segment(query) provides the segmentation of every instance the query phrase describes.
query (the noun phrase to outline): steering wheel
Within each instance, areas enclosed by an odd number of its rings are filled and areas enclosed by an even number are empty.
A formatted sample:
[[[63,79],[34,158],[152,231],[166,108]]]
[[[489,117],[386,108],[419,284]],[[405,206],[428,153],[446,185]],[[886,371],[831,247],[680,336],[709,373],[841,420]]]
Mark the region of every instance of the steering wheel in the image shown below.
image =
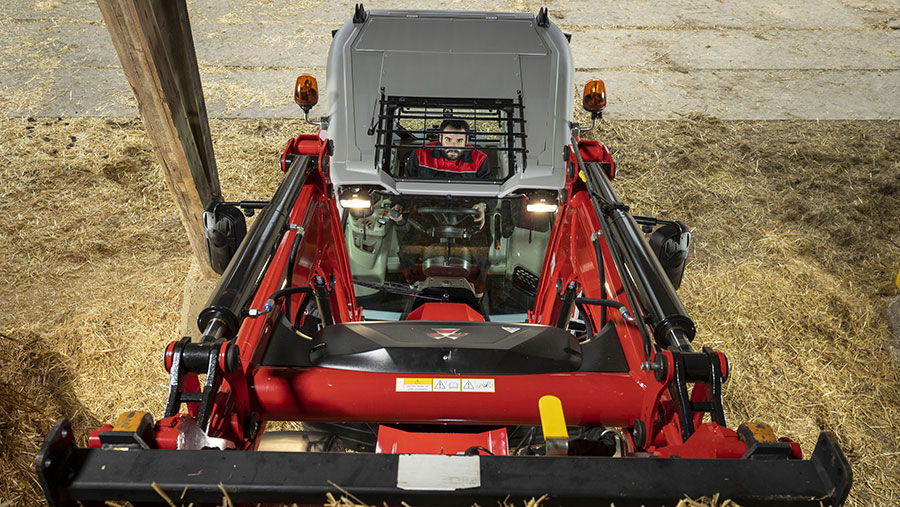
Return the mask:
[[[460,225],[467,216],[479,216],[479,211],[473,208],[427,207],[421,207],[416,209],[417,213],[422,214],[443,215],[446,224],[430,227],[426,232],[433,237],[468,238],[480,230],[473,222],[473,225]]]

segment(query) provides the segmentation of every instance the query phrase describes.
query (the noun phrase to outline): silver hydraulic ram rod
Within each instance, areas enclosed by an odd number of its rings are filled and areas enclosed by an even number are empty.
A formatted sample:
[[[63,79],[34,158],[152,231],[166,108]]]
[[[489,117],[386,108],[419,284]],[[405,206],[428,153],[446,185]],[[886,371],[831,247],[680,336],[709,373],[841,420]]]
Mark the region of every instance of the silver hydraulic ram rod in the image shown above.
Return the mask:
[[[585,164],[578,148],[577,140],[573,137],[572,144],[579,167],[586,176],[591,200],[602,223],[609,224],[606,236],[609,248],[618,250],[620,255],[613,254],[614,258],[621,257],[625,270],[621,270],[623,282],[635,288],[638,300],[652,329],[655,341],[663,347],[673,346],[682,351],[693,351],[691,343],[695,335],[696,329],[657,258],[651,249],[639,226],[628,211],[628,207],[618,200],[609,180],[596,163]],[[635,313],[642,310],[635,307]]]

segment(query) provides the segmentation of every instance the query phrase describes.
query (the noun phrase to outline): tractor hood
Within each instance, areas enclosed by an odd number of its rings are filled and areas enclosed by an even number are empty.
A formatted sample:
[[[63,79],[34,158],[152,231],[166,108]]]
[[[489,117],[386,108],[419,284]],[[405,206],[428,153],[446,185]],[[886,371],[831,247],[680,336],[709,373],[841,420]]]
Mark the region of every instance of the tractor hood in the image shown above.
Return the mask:
[[[344,323],[325,327],[308,342],[301,340],[282,322],[270,344],[263,362],[268,366],[313,366],[348,370],[395,373],[509,375],[577,371],[582,363],[582,348],[570,333],[558,328],[527,324],[507,324],[484,322],[400,321],[387,322]]]

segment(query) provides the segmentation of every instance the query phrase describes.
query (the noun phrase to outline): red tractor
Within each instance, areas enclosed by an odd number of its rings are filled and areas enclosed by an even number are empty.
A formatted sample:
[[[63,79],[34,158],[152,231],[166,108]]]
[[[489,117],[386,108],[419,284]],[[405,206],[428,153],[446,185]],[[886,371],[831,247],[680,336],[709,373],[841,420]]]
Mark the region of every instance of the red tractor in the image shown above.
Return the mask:
[[[286,175],[274,196],[266,203],[213,203],[205,214],[211,261],[223,276],[198,320],[203,339],[172,341],[163,354],[171,378],[166,412],[159,418],[133,411],[91,433],[89,448],[75,447],[70,423],[62,421],[47,439],[35,463],[50,505],[100,504],[104,501],[211,503],[321,504],[327,493],[349,492],[371,504],[484,505],[548,495],[546,505],[674,505],[680,498],[719,495],[745,505],[841,505],[849,492],[852,472],[834,437],[824,432],[807,460],[797,444],[757,422],[727,427],[721,392],[732,368],[722,351],[693,348],[695,327],[677,295],[688,252],[691,232],[680,222],[632,216],[610,186],[617,169],[606,146],[578,138],[587,129],[573,122],[573,68],[567,39],[542,10],[538,15],[458,12],[366,11],[359,5],[352,19],[335,32],[328,63],[328,114],[316,121],[321,132],[290,139],[280,162]],[[607,102],[603,82],[593,79],[584,88],[583,105],[596,121]],[[320,96],[315,78],[304,75],[297,80],[295,98],[307,114]],[[302,421],[299,431],[266,431],[272,421]],[[248,233],[237,207],[262,209]]]

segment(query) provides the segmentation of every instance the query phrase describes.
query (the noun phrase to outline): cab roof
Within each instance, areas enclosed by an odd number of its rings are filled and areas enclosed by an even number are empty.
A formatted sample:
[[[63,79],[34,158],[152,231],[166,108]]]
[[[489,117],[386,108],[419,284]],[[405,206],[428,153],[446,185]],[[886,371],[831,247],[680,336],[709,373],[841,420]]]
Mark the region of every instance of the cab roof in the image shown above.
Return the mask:
[[[569,142],[573,95],[573,69],[567,38],[551,21],[532,14],[479,12],[373,10],[348,21],[335,33],[329,53],[327,82],[329,107],[327,137],[335,142],[330,173],[336,186],[369,185],[400,193],[479,195],[503,196],[524,188],[560,189],[564,183],[565,165],[562,148]],[[470,99],[517,99],[520,93],[524,104],[525,131],[528,149],[525,166],[502,183],[487,184],[396,181],[376,166],[375,133],[370,134],[383,92],[384,96]]]

